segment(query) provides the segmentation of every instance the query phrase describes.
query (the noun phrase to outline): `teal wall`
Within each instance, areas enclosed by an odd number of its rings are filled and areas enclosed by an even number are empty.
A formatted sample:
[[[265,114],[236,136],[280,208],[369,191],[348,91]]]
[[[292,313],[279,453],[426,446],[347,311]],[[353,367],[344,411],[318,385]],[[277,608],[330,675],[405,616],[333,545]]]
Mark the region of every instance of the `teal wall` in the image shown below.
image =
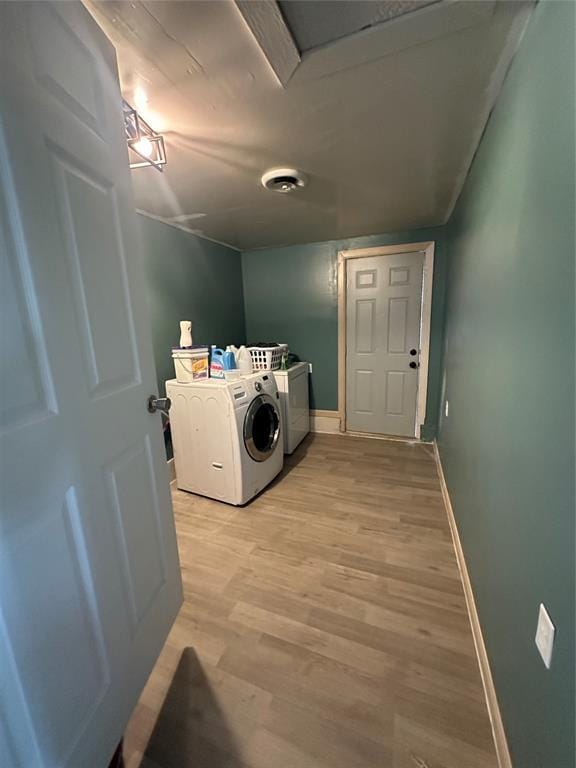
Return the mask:
[[[439,445],[515,766],[519,768],[572,768],[574,764],[574,623],[575,468],[574,445],[574,276],[575,259],[574,6],[571,2],[541,2],[537,5],[479,149],[463,193],[448,227],[449,279],[446,330],[446,393],[450,403],[449,417],[441,422]],[[539,602],[545,603],[558,630],[551,671],[545,669],[534,643]]]
[[[430,367],[427,414],[422,437],[428,440],[435,436],[441,384],[441,361],[443,340],[445,270],[445,253],[442,228],[433,228],[397,233],[246,252],[242,254],[247,337],[249,342],[270,341],[281,341],[289,344],[290,350],[313,365],[311,381],[311,408],[335,411],[338,407],[337,343],[338,333],[338,316],[337,256],[338,250],[431,240],[436,241],[431,334]]]
[[[194,343],[212,344],[243,343],[245,339],[245,326],[240,253],[234,249],[208,241],[164,223],[139,215],[138,219],[141,226],[141,238],[159,390],[164,393],[164,380],[175,377],[170,348],[179,344],[179,323],[183,318],[192,320]]]

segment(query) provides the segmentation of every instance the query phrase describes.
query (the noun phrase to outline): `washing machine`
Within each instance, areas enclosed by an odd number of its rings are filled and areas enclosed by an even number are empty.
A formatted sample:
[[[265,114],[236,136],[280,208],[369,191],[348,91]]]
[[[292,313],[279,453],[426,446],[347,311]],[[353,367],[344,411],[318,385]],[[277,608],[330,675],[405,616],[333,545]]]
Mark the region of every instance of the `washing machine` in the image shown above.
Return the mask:
[[[185,384],[172,380],[166,382],[166,391],[172,402],[170,418],[177,488],[236,505],[245,504],[268,485],[280,472],[283,465],[283,447],[278,391],[273,373],[259,372],[232,381],[211,379]]]

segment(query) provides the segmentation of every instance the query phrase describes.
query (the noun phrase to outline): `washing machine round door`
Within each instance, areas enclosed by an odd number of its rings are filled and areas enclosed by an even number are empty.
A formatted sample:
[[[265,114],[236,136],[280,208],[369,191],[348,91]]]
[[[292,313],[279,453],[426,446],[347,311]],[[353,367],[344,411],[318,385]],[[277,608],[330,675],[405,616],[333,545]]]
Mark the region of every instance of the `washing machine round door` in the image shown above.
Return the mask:
[[[245,447],[251,458],[258,462],[266,461],[274,451],[278,442],[280,433],[280,415],[275,401],[269,394],[261,394],[251,402],[245,415],[243,434]]]

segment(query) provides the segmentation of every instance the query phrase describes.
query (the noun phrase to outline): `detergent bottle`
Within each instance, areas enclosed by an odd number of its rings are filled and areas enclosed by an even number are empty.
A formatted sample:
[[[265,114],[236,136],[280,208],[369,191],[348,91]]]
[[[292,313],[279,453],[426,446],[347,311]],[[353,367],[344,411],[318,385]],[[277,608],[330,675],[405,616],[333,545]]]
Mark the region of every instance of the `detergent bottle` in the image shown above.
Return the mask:
[[[253,370],[252,362],[252,358],[249,350],[243,345],[238,349],[237,361],[240,372],[243,375],[251,374]]]
[[[224,353],[223,358],[224,370],[233,370],[237,368],[236,359],[234,352],[229,344]]]
[[[210,378],[223,379],[224,377],[224,350],[213,345],[211,349],[210,366]]]

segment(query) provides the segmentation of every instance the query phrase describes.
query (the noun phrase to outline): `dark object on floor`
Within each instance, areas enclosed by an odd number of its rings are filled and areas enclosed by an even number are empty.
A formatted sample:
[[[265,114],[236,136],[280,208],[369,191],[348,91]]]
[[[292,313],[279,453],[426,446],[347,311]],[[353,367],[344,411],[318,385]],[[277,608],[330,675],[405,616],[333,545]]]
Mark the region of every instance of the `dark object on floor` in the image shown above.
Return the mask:
[[[189,647],[183,651],[155,726],[145,751],[143,765],[147,766],[147,760],[151,761],[155,768],[235,768],[240,766],[239,749],[233,739],[220,706],[193,648]]]
[[[118,746],[109,764],[108,768],[125,768],[125,765],[123,757],[123,741],[121,741]]]

